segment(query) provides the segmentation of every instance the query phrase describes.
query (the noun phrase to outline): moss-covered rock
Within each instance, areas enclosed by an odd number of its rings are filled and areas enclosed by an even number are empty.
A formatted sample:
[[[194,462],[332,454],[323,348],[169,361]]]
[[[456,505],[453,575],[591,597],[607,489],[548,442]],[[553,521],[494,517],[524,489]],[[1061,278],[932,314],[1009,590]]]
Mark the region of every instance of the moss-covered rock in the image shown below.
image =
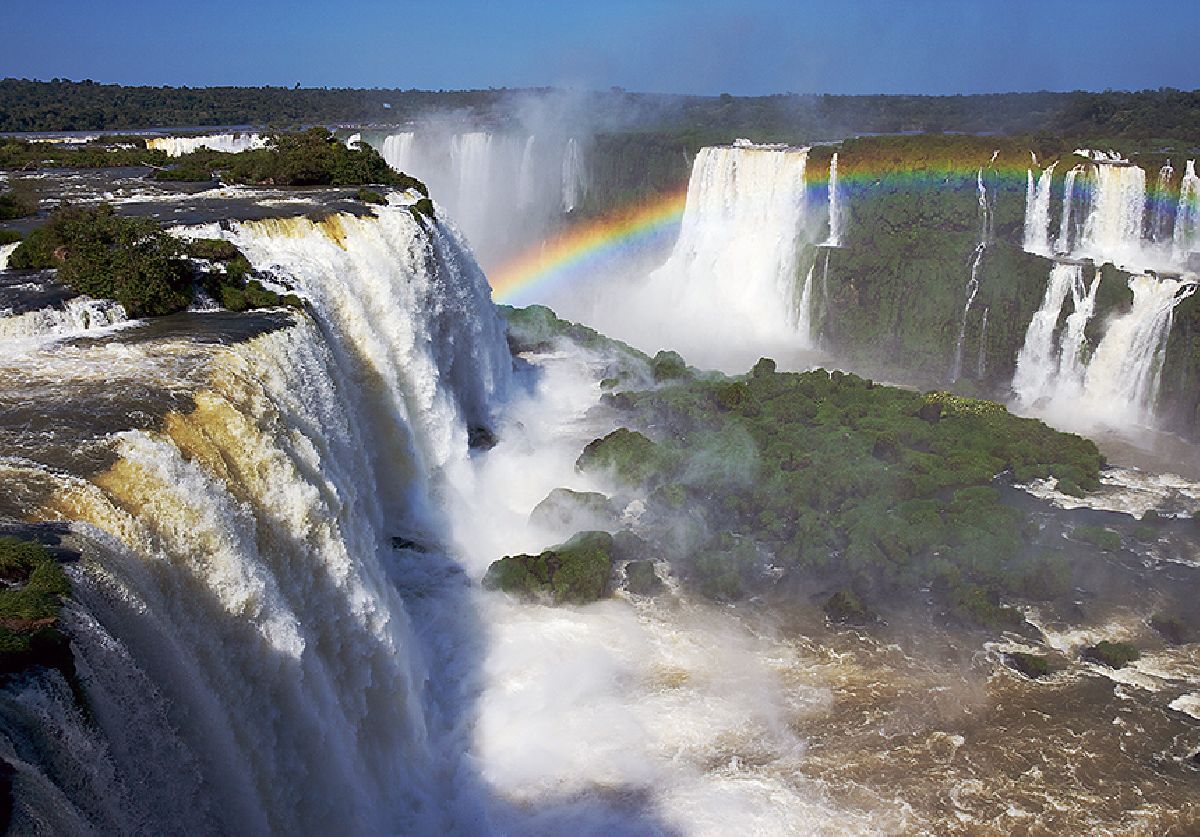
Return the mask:
[[[1115,552],[1121,549],[1121,536],[1115,531],[1106,527],[1083,525],[1079,525],[1072,531],[1072,538],[1090,544],[1106,552]]]
[[[1022,652],[1005,653],[1004,658],[1007,665],[1029,678],[1036,679],[1046,676],[1052,671],[1048,657]]]
[[[1127,643],[1104,640],[1085,649],[1081,655],[1084,659],[1104,665],[1114,669],[1119,669],[1140,658],[1140,653],[1135,647]]]
[[[627,591],[637,595],[648,596],[659,595],[665,588],[665,584],[657,574],[653,562],[648,560],[638,560],[627,563],[625,567],[626,582],[625,587]]]
[[[568,531],[601,530],[615,527],[617,514],[608,496],[598,492],[579,492],[564,488],[556,488],[531,511],[530,518],[531,523],[553,529],[564,529]]]
[[[356,199],[364,203],[372,205],[387,205],[387,199],[384,195],[377,191],[363,187],[356,192]]]
[[[604,598],[609,594],[613,565],[613,537],[607,532],[590,531],[579,533],[566,542],[535,555],[507,556],[491,564],[483,580],[484,588],[532,598],[546,598],[556,604],[584,604]]]
[[[830,621],[851,624],[864,624],[869,621],[869,616],[860,599],[852,590],[839,590],[830,596],[821,607]]]
[[[1187,643],[1191,639],[1192,632],[1184,621],[1177,616],[1163,613],[1156,613],[1149,620],[1150,627],[1162,636],[1167,643],[1175,645]]]
[[[656,443],[641,433],[627,428],[619,428],[611,433],[588,444],[578,459],[576,465],[580,470],[610,472],[623,482],[633,485],[640,485],[656,477],[661,478],[665,476],[664,470],[667,460]]]

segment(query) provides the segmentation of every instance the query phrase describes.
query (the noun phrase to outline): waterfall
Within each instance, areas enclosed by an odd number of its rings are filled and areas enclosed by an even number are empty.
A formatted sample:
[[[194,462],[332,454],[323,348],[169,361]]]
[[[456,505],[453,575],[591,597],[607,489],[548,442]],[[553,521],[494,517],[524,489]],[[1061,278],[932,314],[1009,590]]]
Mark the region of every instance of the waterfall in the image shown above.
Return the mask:
[[[797,313],[796,332],[798,342],[803,345],[813,345],[811,316],[813,275],[815,270],[815,263],[808,271],[803,285]]]
[[[1163,359],[1175,305],[1196,291],[1195,282],[1140,275],[1128,280],[1133,299],[1129,310],[1112,318],[1090,357],[1086,352],[1085,330],[1094,313],[1096,295],[1100,281],[1099,271],[1089,286],[1085,286],[1080,265],[1061,263],[1054,265],[1042,304],[1029,325],[1012,384],[1019,402],[1028,407],[1037,406],[1059,416],[1063,422],[1076,427],[1083,423],[1119,428],[1151,423]],[[1067,294],[1072,295],[1074,310],[1067,318],[1056,347],[1054,334]]]
[[[1059,358],[1054,339],[1063,306],[1075,283],[1080,280],[1082,269],[1079,265],[1056,263],[1051,270],[1049,281],[1040,308],[1033,316],[1027,329],[1023,345],[1018,354],[1012,386],[1022,402],[1032,404],[1050,392],[1051,383],[1058,372]]]
[[[0,245],[0,271],[7,269],[8,260],[12,253],[16,250],[20,243],[21,242],[15,242],[13,243]]]
[[[1032,253],[1047,255],[1051,253],[1050,234],[1050,204],[1053,174],[1056,163],[1051,163],[1040,175],[1035,184],[1032,169],[1027,172],[1028,181],[1024,233],[1024,249]]]
[[[1072,224],[1072,207],[1076,197],[1075,190],[1075,183],[1081,168],[1077,166],[1066,173],[1064,180],[1064,196],[1059,233],[1055,248],[1057,253],[1070,253],[1073,244]]]
[[[503,322],[491,304],[489,286],[481,270],[468,255],[457,233],[443,222],[421,223],[403,206],[377,207],[377,217],[336,215],[319,222],[301,218],[254,221],[235,225],[230,235],[257,268],[283,275],[313,303],[321,319],[339,330],[338,346],[358,357],[387,394],[377,425],[416,429],[426,466],[438,469],[467,446],[468,429],[492,426],[492,404],[504,396],[511,371]]]
[[[1098,259],[1118,262],[1131,259],[1135,261],[1140,253],[1145,205],[1145,172],[1138,166],[1108,162],[1098,162],[1093,176],[1092,203],[1084,225],[1083,239],[1078,249],[1084,254]]]
[[[1110,322],[1087,368],[1083,397],[1088,407],[1110,422],[1125,424],[1145,424],[1152,418],[1167,336],[1170,329],[1174,307],[1183,299],[1195,292],[1196,284],[1170,279],[1159,279],[1149,276],[1135,276],[1128,281],[1134,299],[1130,310]]]
[[[991,219],[991,209],[981,166],[977,173],[977,200],[981,221],[980,239],[969,260],[969,276],[966,288],[966,297],[950,375],[950,383],[956,382],[961,376],[962,372],[964,346],[968,316],[978,293],[980,285],[979,272],[992,232]]]
[[[1153,210],[1151,219],[1150,238],[1156,243],[1166,242],[1171,238],[1174,207],[1170,206],[1167,197],[1171,190],[1171,182],[1174,170],[1169,161],[1160,168],[1157,185],[1152,202]]]
[[[624,297],[630,320],[653,312],[672,311],[670,319],[656,315],[650,339],[677,348],[695,362],[742,363],[724,350],[706,355],[717,347],[742,347],[748,353],[807,347],[811,283],[804,282],[797,259],[802,237],[811,233],[806,224],[805,173],[807,150],[776,147],[705,147],[697,154],[690,178],[680,234],[666,263]]]
[[[403,132],[398,134],[390,135],[383,139],[379,149],[381,155],[391,168],[401,172],[409,173],[413,166],[413,149],[415,133],[411,132]]]
[[[6,316],[0,310],[0,346],[6,341],[23,340],[55,339],[107,328],[127,322],[127,317],[124,307],[111,300],[99,300],[81,296],[66,300],[60,307],[48,307],[13,315]]]
[[[564,212],[572,212],[585,195],[587,190],[586,173],[578,141],[574,138],[569,138],[564,151],[562,167],[562,206]]]
[[[469,424],[486,421],[507,387],[512,362],[483,277],[449,226],[415,219],[404,206],[389,206],[374,217],[335,216],[319,222],[303,218],[239,223],[226,232],[256,265],[309,298],[312,315],[243,342],[193,342],[184,334],[123,345],[94,340],[66,351],[5,357],[4,380],[21,379],[21,397],[44,397],[49,414],[86,417],[95,410],[97,382],[128,416],[163,400],[146,392],[169,391],[172,407],[152,429],[98,432],[78,446],[109,450],[96,471],[77,453],[63,460],[71,470],[41,464],[35,438],[29,458],[0,460],[0,485],[41,496],[29,513],[66,522],[85,559],[70,568],[73,592],[65,617],[93,720],[83,718],[58,672],[37,674],[0,697],[0,755],[16,770],[14,828],[17,833],[479,833],[485,829],[464,758],[470,726],[454,707],[457,644],[467,640],[441,630],[434,642],[409,613],[451,605],[434,583],[466,591],[438,544],[442,523],[429,496],[439,459],[465,458]],[[390,540],[398,533],[423,545],[399,561]]]
[[[986,344],[988,324],[989,307],[984,306],[978,346],[977,365],[977,380],[983,380],[986,372]]]
[[[1200,246],[1200,178],[1196,174],[1194,160],[1189,160],[1180,187],[1180,195],[1175,217],[1173,240],[1175,255],[1178,260],[1183,261]]]
[[[543,239],[561,223],[562,216],[585,197],[588,187],[586,143],[581,139],[529,133],[503,133],[430,123],[389,136],[366,132],[363,139],[378,149],[390,166],[422,180],[460,229],[480,262],[491,270]]]
[[[837,247],[840,243],[841,219],[840,197],[838,190],[838,155],[835,151],[831,157],[829,171],[828,198],[829,234],[826,244],[832,247]]]
[[[256,133],[224,133],[189,137],[171,136],[146,138],[147,149],[162,150],[170,157],[179,157],[202,149],[206,149],[219,152],[234,153],[265,147],[267,143],[267,139]]]

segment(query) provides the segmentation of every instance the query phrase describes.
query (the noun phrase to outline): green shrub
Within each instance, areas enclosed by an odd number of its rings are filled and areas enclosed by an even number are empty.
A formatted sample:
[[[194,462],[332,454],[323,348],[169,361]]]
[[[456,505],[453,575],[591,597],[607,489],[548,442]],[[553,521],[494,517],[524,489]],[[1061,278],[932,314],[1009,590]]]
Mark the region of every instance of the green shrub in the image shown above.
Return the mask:
[[[192,299],[192,280],[190,270],[181,258],[182,244],[162,230],[154,220],[118,216],[109,204],[93,208],[64,207],[55,211],[46,223],[29,234],[9,258],[9,268],[58,268],[58,278],[77,292],[94,297],[116,299],[132,317],[166,314],[185,309]]]
[[[65,655],[66,640],[56,628],[63,597],[70,594],[69,581],[64,571],[45,547],[35,542],[5,536],[0,538],[0,577],[6,586],[0,589],[0,673],[14,673],[32,665],[60,665],[70,658]]]
[[[598,600],[608,595],[613,561],[612,555],[613,539],[609,533],[592,531],[579,533],[563,544],[546,550],[538,555],[507,556],[490,564],[483,580],[483,587],[526,597],[547,597],[555,604],[583,604]]]
[[[1084,650],[1082,655],[1084,659],[1099,663],[1114,669],[1119,669],[1139,658],[1140,654],[1136,648],[1129,644],[1104,640]]]
[[[1074,539],[1090,544],[1104,551],[1113,552],[1120,550],[1121,546],[1121,539],[1119,534],[1113,530],[1103,527],[1082,525],[1076,527],[1071,534]]]
[[[1192,632],[1184,622],[1177,616],[1161,613],[1155,613],[1149,621],[1150,627],[1160,634],[1169,644],[1183,644],[1189,641]]]
[[[1022,652],[1010,652],[1005,655],[1005,661],[1013,668],[1032,679],[1037,679],[1047,675],[1051,670],[1048,657]]]
[[[0,245],[12,244],[22,240],[22,236],[19,232],[14,230],[0,229]]]
[[[688,377],[689,373],[684,359],[677,353],[673,351],[659,351],[651,361],[651,372],[656,381],[662,381],[675,380]]]
[[[226,239],[193,239],[185,244],[185,252],[189,257],[216,262],[227,263],[240,258],[244,261],[245,257],[236,245]]]
[[[357,190],[356,199],[367,204],[378,205],[387,205],[387,198],[379,192],[364,187]]]

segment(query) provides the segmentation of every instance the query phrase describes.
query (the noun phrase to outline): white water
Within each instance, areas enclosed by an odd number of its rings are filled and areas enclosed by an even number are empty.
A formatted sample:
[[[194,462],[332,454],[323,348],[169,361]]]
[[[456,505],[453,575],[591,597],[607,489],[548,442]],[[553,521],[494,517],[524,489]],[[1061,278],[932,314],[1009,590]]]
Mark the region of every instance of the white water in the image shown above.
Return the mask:
[[[545,237],[585,197],[588,186],[586,143],[580,139],[551,134],[508,134],[423,123],[419,128],[385,136],[366,133],[363,140],[377,148],[390,166],[422,180],[447,211],[485,267],[493,268]]]
[[[969,276],[966,288],[966,299],[963,309],[959,333],[957,338],[954,356],[950,373],[950,383],[957,381],[962,375],[964,347],[968,317],[980,287],[979,271],[991,237],[991,209],[981,166],[977,173],[977,201],[981,220],[980,238],[969,260]]]
[[[384,393],[372,422],[386,438],[416,430],[422,461],[427,468],[439,469],[467,446],[467,427],[490,427],[494,404],[506,395],[511,368],[501,319],[490,302],[490,286],[453,229],[441,221],[426,226],[401,205],[379,207],[374,218],[338,215],[318,223],[302,218],[248,222],[235,225],[230,235],[257,269],[270,270],[283,277],[314,304],[321,320],[340,333],[334,349],[356,360]]]
[[[1200,178],[1196,174],[1194,160],[1189,160],[1181,183],[1179,200],[1173,234],[1174,251],[1176,258],[1182,261],[1200,248]]]
[[[1050,204],[1055,162],[1042,171],[1035,184],[1032,170],[1028,171],[1028,182],[1025,227],[1024,232],[1024,248],[1030,252],[1046,255],[1051,254],[1050,231]]]
[[[108,328],[128,321],[125,309],[119,304],[110,300],[98,300],[82,296],[67,300],[61,307],[45,308],[7,317],[0,311],[0,345],[16,341],[26,343],[66,337]]]
[[[6,485],[53,485],[39,515],[78,521],[73,530],[87,543],[86,560],[72,570],[74,606],[67,617],[95,725],[81,718],[57,675],[47,675],[0,702],[0,753],[17,768],[17,831],[58,833],[154,833],[425,834],[486,832],[482,792],[464,755],[470,745],[468,707],[455,673],[473,651],[454,565],[437,547],[444,522],[428,500],[430,467],[466,459],[466,426],[490,418],[507,386],[512,363],[483,277],[448,227],[416,222],[405,207],[382,208],[379,219],[339,216],[319,224],[303,219],[242,224],[229,233],[260,268],[271,267],[309,297],[318,318],[227,348],[178,343],[116,346],[146,382],[171,388],[196,380],[191,408],[169,415],[161,432],[126,432],[114,439],[116,464],[85,479],[6,458],[0,465]],[[23,376],[49,376],[45,385],[72,392],[71,375],[95,373],[85,357],[110,353],[102,343],[76,349],[54,368],[32,353]],[[394,553],[389,539],[397,533],[424,545],[424,552]],[[185,355],[207,370],[183,375],[176,366]],[[97,358],[106,380],[113,367]]]
[[[1083,239],[1078,248],[1080,254],[1102,261],[1111,261],[1118,264],[1137,264],[1141,249],[1145,199],[1146,174],[1140,167],[1131,165],[1100,164],[1096,166],[1091,176],[1092,204],[1083,228]]]
[[[256,133],[224,133],[201,136],[187,137],[168,136],[164,137],[150,137],[146,139],[147,148],[165,151],[169,157],[177,157],[194,152],[203,148],[214,151],[233,153],[264,147],[267,143],[265,138]]]
[[[1150,238],[1155,244],[1170,240],[1173,234],[1173,214],[1166,197],[1170,192],[1174,170],[1169,161],[1160,168],[1151,218]]]
[[[1075,185],[1077,177],[1081,172],[1081,168],[1077,166],[1066,173],[1064,180],[1064,197],[1059,232],[1055,248],[1058,253],[1069,253],[1073,240],[1072,217],[1072,208],[1076,198]]]
[[[1016,369],[1013,380],[1013,388],[1023,402],[1032,404],[1049,393],[1051,384],[1059,370],[1060,347],[1055,339],[1063,305],[1075,284],[1081,281],[1082,266],[1059,263],[1053,267],[1041,306],[1033,316],[1027,329],[1023,345],[1018,355]]]
[[[1175,306],[1196,290],[1195,282],[1135,275],[1128,283],[1133,297],[1130,309],[1111,318],[1093,351],[1088,354],[1084,330],[1093,313],[1099,274],[1085,290],[1080,266],[1056,263],[1040,311],[1033,317],[1020,353],[1013,386],[1019,402],[1027,408],[1035,408],[1059,424],[1075,429],[1144,427],[1152,425],[1164,352]],[[1069,292],[1075,305],[1055,343],[1055,327]]]
[[[839,246],[841,238],[841,201],[838,186],[838,154],[834,152],[831,157],[829,170],[828,197],[829,235],[826,242],[828,246],[835,247]]]
[[[564,150],[562,180],[563,187],[562,200],[563,211],[568,213],[573,211],[586,194],[587,190],[587,175],[578,141],[574,138],[570,138]],[[531,146],[527,142],[527,149]],[[523,156],[522,163],[526,162]]]
[[[9,258],[19,245],[21,242],[12,242],[14,243],[0,245],[0,270],[6,270]]]
[[[803,243],[825,235],[823,211],[815,221],[808,216],[805,195],[806,149],[741,146],[702,148],[693,164],[680,233],[667,261],[647,278],[611,291],[593,317],[601,330],[651,351],[666,347],[677,349],[693,364],[742,372],[761,355],[781,356],[810,348],[811,290],[807,296],[798,257]]]

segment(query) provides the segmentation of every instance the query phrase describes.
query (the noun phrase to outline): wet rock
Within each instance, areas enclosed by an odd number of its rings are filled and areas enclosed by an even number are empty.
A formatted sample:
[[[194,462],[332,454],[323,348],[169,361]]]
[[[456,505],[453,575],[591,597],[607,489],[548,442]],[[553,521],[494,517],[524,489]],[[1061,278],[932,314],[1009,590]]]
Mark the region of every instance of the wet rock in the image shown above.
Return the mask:
[[[531,511],[530,523],[550,529],[561,531],[603,530],[616,527],[617,513],[608,497],[600,492],[580,492],[565,488],[556,488]]]
[[[625,587],[627,591],[638,595],[653,596],[662,592],[665,586],[663,581],[658,576],[655,570],[653,562],[648,560],[630,561],[625,568],[626,582]]]
[[[613,537],[606,531],[579,532],[567,542],[544,551],[538,555],[507,556],[491,564],[483,580],[483,587],[529,598],[547,598],[555,604],[585,604],[609,596],[613,566]]]
[[[1004,655],[1005,664],[1031,679],[1037,679],[1051,673],[1048,657],[1022,652],[1012,652]]]
[[[1137,649],[1129,644],[1104,640],[1084,650],[1081,655],[1083,659],[1101,664],[1114,669],[1119,669],[1138,659],[1140,655]]]
[[[483,426],[473,426],[468,428],[468,444],[470,449],[475,450],[489,450],[495,447],[498,442],[498,438],[491,429]]]
[[[823,610],[830,621],[857,625],[864,624],[869,621],[869,615],[856,594],[848,590],[841,590],[836,592],[827,599],[823,606]]]

